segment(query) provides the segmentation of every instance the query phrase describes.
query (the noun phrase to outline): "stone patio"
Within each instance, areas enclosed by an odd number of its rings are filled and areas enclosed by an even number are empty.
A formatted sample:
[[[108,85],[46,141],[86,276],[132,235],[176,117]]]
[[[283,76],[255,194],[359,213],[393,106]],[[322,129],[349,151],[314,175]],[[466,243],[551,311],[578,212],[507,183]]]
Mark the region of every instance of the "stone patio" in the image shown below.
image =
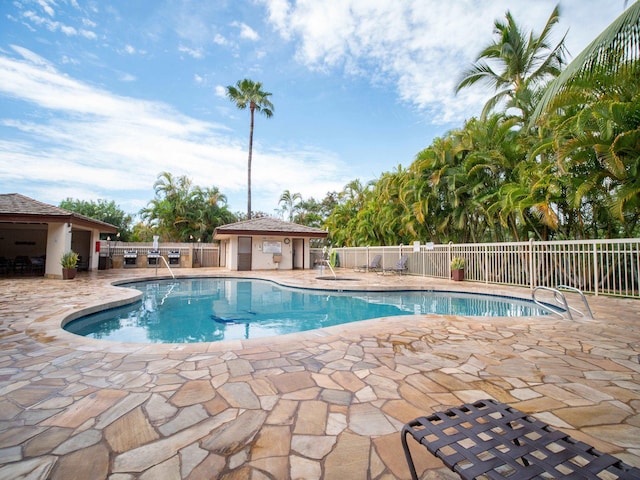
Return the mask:
[[[64,318],[105,303],[116,305],[132,298],[132,291],[110,285],[117,280],[155,275],[152,269],[87,272],[70,281],[33,278],[0,280],[0,479],[255,479],[409,479],[399,435],[402,424],[415,417],[482,398],[493,398],[515,407],[633,465],[640,466],[640,301],[590,296],[589,300],[596,320],[564,320],[557,317],[515,318],[470,318],[454,316],[412,316],[385,318],[274,338],[213,343],[157,345],[104,342],[76,336],[59,328]],[[251,277],[269,278],[290,285],[348,289],[417,288],[482,291],[529,298],[529,290],[410,277],[343,272],[358,281],[323,281],[315,278],[319,272],[249,272]],[[422,479],[458,478],[423,449],[413,449]],[[227,271],[216,269],[179,270],[184,275],[231,275]]]

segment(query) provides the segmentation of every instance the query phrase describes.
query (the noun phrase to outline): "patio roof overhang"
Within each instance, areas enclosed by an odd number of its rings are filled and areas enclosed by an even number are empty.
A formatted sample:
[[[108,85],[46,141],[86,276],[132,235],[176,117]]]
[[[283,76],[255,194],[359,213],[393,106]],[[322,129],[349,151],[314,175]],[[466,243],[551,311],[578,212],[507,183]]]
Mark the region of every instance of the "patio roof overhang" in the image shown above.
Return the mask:
[[[234,236],[264,236],[287,237],[310,238],[327,238],[328,232],[318,228],[287,222],[277,219],[266,217],[262,217],[256,219],[224,225],[216,228],[214,232],[214,239],[218,240],[230,238]]]
[[[19,194],[2,194],[0,197],[0,223],[25,224],[67,223],[71,225],[75,228],[90,230],[95,229],[105,233],[117,233],[118,227],[108,223],[87,217],[83,215],[44,203]]]

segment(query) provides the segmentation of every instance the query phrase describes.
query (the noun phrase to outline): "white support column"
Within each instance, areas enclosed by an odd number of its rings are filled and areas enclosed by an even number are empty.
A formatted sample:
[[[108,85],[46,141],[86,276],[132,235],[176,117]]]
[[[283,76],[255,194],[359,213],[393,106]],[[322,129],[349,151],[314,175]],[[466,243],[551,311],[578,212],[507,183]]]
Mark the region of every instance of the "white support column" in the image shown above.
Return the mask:
[[[69,223],[49,223],[47,237],[47,255],[45,267],[45,277],[50,278],[62,278],[62,268],[60,261],[63,254],[71,249],[72,225]]]

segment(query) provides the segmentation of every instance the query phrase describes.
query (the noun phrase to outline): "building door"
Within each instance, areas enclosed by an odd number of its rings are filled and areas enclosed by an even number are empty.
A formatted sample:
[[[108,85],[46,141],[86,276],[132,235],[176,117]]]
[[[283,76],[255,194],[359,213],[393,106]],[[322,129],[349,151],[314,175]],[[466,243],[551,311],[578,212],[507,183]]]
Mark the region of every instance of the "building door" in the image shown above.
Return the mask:
[[[304,238],[293,238],[293,269],[304,269],[304,261],[305,257],[304,244]]]
[[[238,271],[250,271],[252,264],[252,238],[248,237],[238,236]]]

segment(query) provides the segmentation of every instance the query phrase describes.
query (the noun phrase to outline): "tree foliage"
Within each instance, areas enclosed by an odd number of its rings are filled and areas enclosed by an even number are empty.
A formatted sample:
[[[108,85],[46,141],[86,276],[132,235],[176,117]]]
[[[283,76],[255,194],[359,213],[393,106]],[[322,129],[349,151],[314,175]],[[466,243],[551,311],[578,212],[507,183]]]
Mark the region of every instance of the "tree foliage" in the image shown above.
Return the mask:
[[[229,211],[226,205],[226,198],[217,187],[209,187],[205,188],[193,185],[191,179],[185,176],[174,177],[170,172],[162,172],[154,184],[155,196],[140,213],[150,229],[140,225],[136,230],[137,234],[146,237],[149,233],[162,236],[163,241],[187,242],[197,240],[207,242],[212,240],[214,230],[218,226],[236,221],[236,217]]]
[[[456,91],[469,87],[477,83],[484,83],[494,90],[495,94],[488,100],[482,113],[483,119],[502,101],[506,109],[513,108],[519,110],[523,119],[527,119],[530,115],[533,107],[533,102],[544,83],[559,74],[565,62],[564,37],[554,47],[549,43],[553,27],[558,23],[560,16],[560,9],[556,5],[539,36],[532,32],[528,35],[524,33],[510,12],[505,13],[506,21],[496,20],[494,28],[495,39],[481,51],[475,64],[463,73]]]
[[[419,153],[409,167],[385,173],[364,188],[357,179],[338,194],[338,204],[325,222],[332,244],[350,246],[407,244],[417,239],[439,243],[630,237],[640,235],[640,89],[638,37],[640,2],[635,4],[588,48],[592,52],[579,55],[577,59],[589,59],[588,68],[569,66],[574,72],[560,90],[553,79],[562,73],[564,62],[564,41],[552,46],[548,41],[552,28],[558,22],[559,10],[554,9],[541,34],[524,35],[513,17],[507,11],[506,22],[496,21],[494,32],[498,38],[481,52],[476,63],[463,74],[458,90],[482,81],[493,90],[481,117],[468,120],[463,127],[448,132]],[[534,114],[541,98],[545,98],[544,115]],[[545,92],[550,88],[559,93],[549,99]]]
[[[59,207],[94,219],[108,223],[117,227],[120,234],[120,238],[124,241],[127,241],[131,233],[131,229],[132,217],[121,209],[114,201],[110,201],[103,199],[99,199],[96,201],[89,201],[67,198],[60,202]]]

